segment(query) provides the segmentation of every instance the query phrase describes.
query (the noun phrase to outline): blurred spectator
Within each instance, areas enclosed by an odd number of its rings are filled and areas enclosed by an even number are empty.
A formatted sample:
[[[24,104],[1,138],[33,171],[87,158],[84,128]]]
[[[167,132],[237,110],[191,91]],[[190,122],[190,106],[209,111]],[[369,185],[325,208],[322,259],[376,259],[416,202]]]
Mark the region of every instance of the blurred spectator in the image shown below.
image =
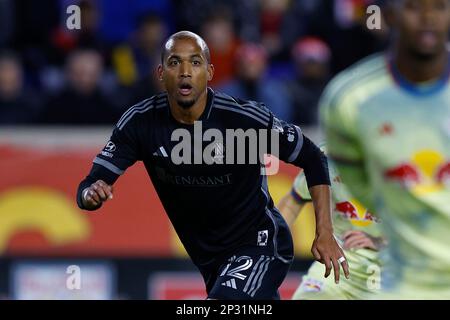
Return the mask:
[[[284,16],[283,23],[280,33],[284,47],[283,50],[283,57],[289,59],[291,53],[291,49],[297,40],[298,39],[310,33],[309,27],[312,14],[316,9],[320,2],[320,0],[303,0],[301,1],[291,1],[287,10]]]
[[[383,49],[386,44],[386,39],[368,29],[366,25],[367,16],[366,11],[367,6],[374,3],[377,0],[316,0],[319,2],[311,13],[309,21],[308,32],[325,40],[330,46],[333,53],[332,68],[334,74],[346,68],[355,62],[370,54]]]
[[[47,0],[43,3],[29,0],[0,0],[0,44],[21,53],[20,82],[45,91],[55,93],[61,92],[67,76],[63,70],[64,63],[74,50],[93,49],[101,54],[106,68],[101,71],[101,88],[109,92],[116,110],[121,111],[129,106],[162,90],[155,76],[154,70],[159,62],[161,45],[169,31],[187,29],[201,33],[209,44],[216,73],[211,85],[216,88],[226,87],[230,90],[240,90],[250,98],[264,101],[282,117],[289,120],[291,116],[302,123],[316,123],[314,107],[307,107],[315,104],[309,101],[321,87],[319,79],[310,79],[311,62],[299,67],[301,71],[293,82],[289,84],[291,96],[299,103],[291,110],[283,92],[288,90],[276,80],[268,80],[295,76],[289,55],[296,40],[307,34],[323,39],[329,46],[333,54],[329,65],[333,74],[385,45],[385,28],[376,32],[367,30],[365,8],[376,0],[151,0],[133,0],[124,4],[123,0]],[[237,48],[241,42],[261,43],[266,49],[265,58],[249,66],[235,59]],[[66,30],[67,6],[74,4],[81,7],[81,30]],[[74,91],[76,86],[67,81],[63,92]]]
[[[260,41],[260,24],[259,26],[260,18],[259,14],[260,12],[260,0],[235,0],[233,1],[228,1],[228,3],[232,3],[232,10],[234,17],[236,21],[236,33],[237,37],[243,41],[248,42],[256,42]]]
[[[265,77],[268,61],[267,53],[261,45],[247,43],[239,46],[235,60],[235,65],[236,79],[223,85],[219,90],[236,97],[241,97],[244,99],[262,102],[279,117],[284,120],[290,121],[292,109],[287,90],[281,82]]]
[[[42,50],[46,49],[45,45],[48,45],[49,36],[59,22],[58,0],[46,0],[44,4],[40,1],[18,0],[13,0],[13,8],[15,24],[14,29],[14,47],[21,51],[37,47]]]
[[[62,92],[50,99],[41,117],[41,121],[45,123],[78,124],[89,124],[112,123],[118,120],[118,115],[111,105],[110,101],[104,96],[99,87],[100,80],[103,69],[103,62],[99,53],[93,50],[79,50],[71,54],[68,59],[65,70],[66,74],[66,84]]]
[[[2,0],[0,3],[0,47],[6,46],[11,41],[14,29],[13,8],[13,0]]]
[[[13,54],[8,52],[0,53],[0,124],[22,124],[34,122],[40,106],[40,101],[34,92],[24,88],[23,73],[19,59]]]
[[[282,53],[283,46],[283,39],[281,38],[281,34],[283,27],[283,21],[286,13],[289,6],[289,0],[262,0],[261,3],[262,6],[261,11],[260,23],[261,37],[261,41],[264,46],[269,54],[270,57],[276,57]]]
[[[232,13],[232,20],[235,27],[235,36],[238,38],[248,42],[256,42],[260,40],[260,19],[259,15],[261,0],[176,0],[172,0],[173,6],[178,9],[174,11],[177,30],[189,30],[195,32],[201,33],[203,24],[211,16],[220,15],[224,12]]]
[[[118,0],[98,0],[102,15],[100,31],[103,38],[110,44],[115,45],[123,42],[127,40],[132,32],[136,29],[136,22],[144,15],[149,12],[152,12],[160,18],[171,30],[174,23],[174,18],[179,8],[172,5],[172,1],[168,0],[134,0],[130,1]]]
[[[318,125],[318,102],[321,94],[329,78],[329,64],[331,56],[331,52],[326,43],[315,37],[307,37],[298,41],[292,49],[292,56],[296,69],[296,78],[288,83],[289,92],[293,103],[293,122],[300,125]]]
[[[210,82],[213,87],[230,80],[233,76],[233,67],[234,59],[238,45],[238,40],[235,36],[233,23],[231,13],[224,8],[220,11],[209,16],[204,23],[202,27],[202,35],[209,47],[211,54],[211,60],[215,70],[213,80]]]
[[[122,96],[123,94],[121,105],[117,106],[120,108],[120,112],[123,112],[131,106],[158,93],[162,92],[165,90],[162,83],[158,79],[156,72],[156,68],[152,67],[148,71],[147,76],[140,80],[135,84],[128,90],[122,90]],[[126,96],[127,101],[123,100]],[[117,98],[120,99],[120,97]]]
[[[176,30],[189,30],[195,32],[201,31],[202,23],[207,20],[210,15],[221,14],[222,10],[230,10],[234,7],[233,5],[239,0],[218,0],[214,1],[202,0],[172,0],[173,6],[178,9],[173,12],[176,18]]]
[[[149,76],[149,71],[155,69],[160,59],[161,47],[166,36],[167,32],[167,27],[158,15],[150,13],[143,16],[140,20],[137,32],[135,33],[131,44],[126,43],[121,45],[114,49],[112,58],[113,64],[119,83],[123,86],[130,86],[140,80]],[[155,88],[149,88],[149,91],[155,92]]]
[[[24,78],[26,83],[35,86],[39,86],[39,73],[42,67],[46,65],[51,56],[50,48],[51,46],[50,40],[52,31],[58,26],[59,20],[58,0],[46,0],[44,4],[42,1],[14,0],[12,8],[14,27],[14,35],[9,48],[20,53],[22,66],[24,70]]]
[[[63,63],[67,55],[72,51],[76,49],[86,48],[98,50],[103,55],[104,59],[108,59],[107,46],[101,38],[99,34],[99,19],[100,13],[96,3],[99,1],[89,0],[81,0],[78,5],[80,8],[80,20],[81,30],[68,30],[66,26],[66,20],[62,19],[63,23],[53,32],[51,39],[54,52],[51,62],[59,65]]]

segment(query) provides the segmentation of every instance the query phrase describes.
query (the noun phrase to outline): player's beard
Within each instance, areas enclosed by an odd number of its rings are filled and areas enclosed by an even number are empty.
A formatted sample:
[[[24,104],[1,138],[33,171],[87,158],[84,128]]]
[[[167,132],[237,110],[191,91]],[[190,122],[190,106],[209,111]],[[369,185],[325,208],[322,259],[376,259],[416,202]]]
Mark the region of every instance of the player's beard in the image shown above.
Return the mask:
[[[436,47],[429,50],[424,50],[413,45],[410,45],[408,49],[409,53],[416,61],[423,62],[429,62],[435,59],[444,52],[446,52],[446,44],[441,44],[437,46]]]
[[[414,49],[410,51],[410,53],[414,58],[416,60],[422,62],[427,62],[431,61],[437,57],[435,56],[438,56],[440,52],[421,52],[421,51],[416,49],[415,51]]]
[[[178,99],[177,104],[184,109],[188,109],[192,107],[195,103],[195,99],[191,99],[189,100],[179,100]]]

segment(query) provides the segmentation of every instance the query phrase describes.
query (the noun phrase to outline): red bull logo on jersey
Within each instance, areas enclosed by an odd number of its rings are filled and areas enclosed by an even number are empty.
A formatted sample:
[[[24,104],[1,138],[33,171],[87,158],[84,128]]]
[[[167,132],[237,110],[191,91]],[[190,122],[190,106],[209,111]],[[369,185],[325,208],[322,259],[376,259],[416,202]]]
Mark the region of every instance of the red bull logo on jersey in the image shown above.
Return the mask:
[[[413,155],[410,162],[404,162],[392,168],[385,170],[384,175],[385,179],[398,182],[400,184],[404,187],[410,190],[415,194],[420,195],[437,192],[450,187],[450,160],[444,158],[444,156],[438,152],[433,150],[422,150]]]
[[[323,282],[315,279],[314,278],[304,277],[302,280],[301,285],[300,285],[303,291],[308,292],[319,292],[321,291],[323,286]]]
[[[366,227],[374,222],[378,223],[380,221],[369,212],[368,212],[366,208],[355,199],[350,200],[352,201],[345,201],[336,203],[335,207],[335,211],[342,217],[349,220],[355,226],[362,227]]]

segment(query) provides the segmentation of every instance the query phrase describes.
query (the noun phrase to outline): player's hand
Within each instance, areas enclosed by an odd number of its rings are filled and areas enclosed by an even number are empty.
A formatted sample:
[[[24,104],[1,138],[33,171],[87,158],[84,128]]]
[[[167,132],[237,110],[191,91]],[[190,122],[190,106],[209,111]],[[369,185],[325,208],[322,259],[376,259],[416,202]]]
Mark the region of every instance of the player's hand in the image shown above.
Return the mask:
[[[98,207],[101,203],[106,201],[109,199],[113,199],[113,187],[107,184],[102,180],[98,180],[87,188],[83,190],[82,196],[83,200],[83,203],[86,208],[93,208]]]
[[[342,249],[337,242],[332,232],[326,232],[317,234],[312,246],[312,253],[317,261],[325,264],[326,269],[324,277],[327,278],[329,276],[333,267],[334,272],[335,282],[339,284],[340,272],[340,267],[342,266],[344,274],[347,279],[349,278],[349,269],[347,261],[344,253]]]
[[[344,243],[344,250],[352,249],[356,249],[365,248],[374,250],[379,251],[383,246],[383,239],[380,237],[374,237],[362,231],[351,230],[344,233],[343,237]]]

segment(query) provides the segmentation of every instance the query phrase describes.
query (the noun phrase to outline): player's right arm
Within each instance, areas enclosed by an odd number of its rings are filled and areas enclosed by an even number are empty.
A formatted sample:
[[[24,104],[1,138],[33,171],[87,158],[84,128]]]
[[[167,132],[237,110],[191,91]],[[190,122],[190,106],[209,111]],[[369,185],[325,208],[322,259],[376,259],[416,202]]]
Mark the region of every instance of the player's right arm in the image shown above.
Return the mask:
[[[137,120],[128,118],[126,123],[119,121],[112,134],[110,139],[102,150],[95,158],[89,174],[78,186],[77,199],[78,206],[82,209],[91,211],[99,209],[105,201],[113,198],[113,185],[120,175],[122,175],[128,167],[132,165],[140,158],[137,130]]]
[[[327,158],[323,152],[307,137],[303,134],[298,126],[280,120],[273,116],[271,119],[271,135],[278,131],[278,138],[279,148],[279,152],[272,152],[269,154],[279,156],[279,159],[303,169],[314,209],[316,225],[316,235],[311,250],[316,260],[324,264],[326,268],[325,276],[327,278],[333,268],[334,270],[336,284],[339,282],[341,264],[347,279],[349,276],[348,264],[345,258],[345,254],[337,242],[333,234],[333,229],[331,217],[332,208],[331,201],[331,192]],[[275,151],[276,147],[270,150]]]

